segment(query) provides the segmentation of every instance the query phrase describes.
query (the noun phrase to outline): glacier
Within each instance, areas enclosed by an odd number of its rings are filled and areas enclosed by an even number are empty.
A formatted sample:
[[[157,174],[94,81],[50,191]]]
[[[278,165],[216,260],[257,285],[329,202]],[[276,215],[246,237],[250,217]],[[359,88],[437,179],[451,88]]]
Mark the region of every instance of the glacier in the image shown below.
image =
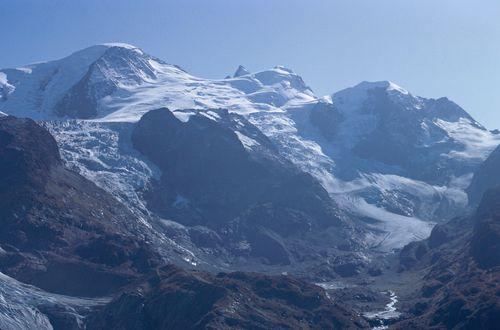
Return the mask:
[[[264,133],[278,148],[280,153],[303,170],[315,176],[336,201],[370,230],[366,240],[375,248],[387,251],[401,247],[413,240],[427,237],[433,225],[466,210],[468,197],[465,192],[474,170],[500,142],[500,135],[488,131],[457,105],[447,99],[428,99],[416,96],[393,82],[365,82],[327,96],[317,96],[298,74],[283,66],[252,73],[241,65],[233,75],[223,79],[206,79],[193,76],[181,68],[149,55],[137,47],[127,44],[113,43],[89,47],[60,60],[32,64],[21,68],[0,70],[0,110],[7,114],[43,121],[57,139],[64,159],[68,165],[113,194],[144,219],[144,226],[150,226],[147,219],[150,215],[140,191],[158,176],[158,170],[135,152],[129,143],[129,127],[150,110],[165,107],[171,108],[178,119],[187,122],[192,114],[184,109],[205,110],[207,117],[217,120],[212,109],[222,108],[244,116]],[[236,133],[246,148],[254,148],[256,142],[247,136]],[[376,149],[374,143],[385,148]]]

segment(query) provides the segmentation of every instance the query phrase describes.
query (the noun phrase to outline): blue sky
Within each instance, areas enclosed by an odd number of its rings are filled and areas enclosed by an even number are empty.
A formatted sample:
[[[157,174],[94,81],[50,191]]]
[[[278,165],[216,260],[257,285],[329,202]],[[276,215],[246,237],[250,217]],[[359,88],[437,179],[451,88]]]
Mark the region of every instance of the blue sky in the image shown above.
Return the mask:
[[[486,126],[490,128],[500,127],[500,0],[301,0],[180,0],[176,1],[158,0],[58,0],[0,0],[0,67],[12,67],[37,61],[59,58],[81,48],[98,43],[117,41],[135,44],[151,54],[182,67],[195,75],[206,77],[222,77],[233,72],[240,63],[252,71],[263,70],[279,64],[292,68],[320,95],[328,94],[364,80],[392,80],[415,94],[427,97],[447,96],[462,106]]]

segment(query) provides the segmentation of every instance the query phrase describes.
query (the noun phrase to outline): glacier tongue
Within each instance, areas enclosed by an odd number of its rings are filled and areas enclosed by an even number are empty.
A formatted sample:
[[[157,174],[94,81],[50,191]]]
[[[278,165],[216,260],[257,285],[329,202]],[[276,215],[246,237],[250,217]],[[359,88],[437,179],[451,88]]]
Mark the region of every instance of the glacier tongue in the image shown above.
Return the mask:
[[[64,319],[66,324],[73,324],[78,327],[82,326],[84,317],[90,310],[90,308],[101,306],[109,302],[112,298],[79,298],[49,293],[32,286],[24,284],[0,272],[0,329],[30,329],[53,330],[53,325],[50,319]]]
[[[338,167],[336,160],[347,156],[341,153],[312,126],[307,116],[312,107],[292,110],[286,113],[254,113],[249,116],[250,121],[255,125],[279,147],[281,153],[305,171],[315,176],[341,207],[359,219],[370,219],[367,226],[373,230],[366,238],[372,247],[384,251],[400,248],[412,241],[425,238],[429,235],[436,219],[442,216],[450,217],[461,212],[467,206],[467,197],[464,191],[464,186],[434,186],[427,183],[396,175],[372,173],[358,173],[355,178],[341,180],[337,174]],[[356,166],[354,162],[350,166]]]
[[[158,179],[160,175],[158,169],[135,150],[130,144],[129,137],[131,125],[127,123],[99,123],[77,120],[79,121],[48,121],[43,124],[56,139],[60,148],[61,155],[68,167],[78,172],[112,194],[131,209],[139,218],[143,220],[145,225],[149,226],[148,222],[144,219],[148,217],[149,213],[145,204],[140,195],[152,179]]]

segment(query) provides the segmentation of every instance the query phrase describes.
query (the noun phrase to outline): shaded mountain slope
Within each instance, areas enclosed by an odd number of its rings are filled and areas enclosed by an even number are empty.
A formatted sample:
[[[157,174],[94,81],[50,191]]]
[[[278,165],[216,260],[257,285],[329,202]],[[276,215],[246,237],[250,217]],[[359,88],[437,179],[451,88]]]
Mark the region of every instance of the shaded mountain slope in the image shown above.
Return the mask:
[[[222,110],[213,112],[218,117],[208,118],[202,113],[192,114],[184,123],[166,108],[148,112],[138,123],[132,135],[133,146],[153,161],[163,172],[161,183],[164,188],[162,192],[154,193],[164,200],[161,204],[166,206],[169,199],[171,204],[180,198],[187,198],[204,216],[202,224],[214,227],[233,219],[249,208],[257,204],[274,203],[285,208],[292,208],[314,216],[317,224],[331,225],[340,222],[339,215],[327,193],[310,175],[302,172],[280,156],[270,141],[255,127],[242,117]],[[178,222],[188,222],[189,218],[178,218]]]
[[[469,197],[469,202],[473,205],[477,205],[481,200],[484,194],[488,189],[493,188],[500,185],[500,178],[497,174],[500,167],[500,147],[493,151],[489,157],[484,161],[474,174],[474,176],[470,185],[467,189]]]
[[[290,162],[280,156],[275,147],[258,129],[241,116],[219,109],[203,112],[192,110],[172,112],[165,108],[148,112],[137,124],[132,134],[133,146],[150,159],[162,172],[159,182],[153,184],[146,197],[150,208],[162,216],[188,226],[203,226],[215,231],[220,239],[211,244],[223,244],[232,254],[264,258],[264,263],[277,264],[288,264],[304,259],[306,254],[311,261],[321,259],[319,250],[333,250],[341,248],[352,251],[358,247],[360,234],[335,204],[321,185],[310,175],[301,171]]]

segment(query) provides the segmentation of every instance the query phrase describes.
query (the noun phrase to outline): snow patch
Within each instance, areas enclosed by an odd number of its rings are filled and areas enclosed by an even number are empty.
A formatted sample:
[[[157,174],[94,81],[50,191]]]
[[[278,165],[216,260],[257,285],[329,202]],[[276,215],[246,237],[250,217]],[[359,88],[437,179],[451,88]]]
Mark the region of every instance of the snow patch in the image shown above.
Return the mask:
[[[181,111],[174,111],[173,113],[176,118],[182,122],[184,122],[185,123],[189,121],[190,117],[196,115],[196,113],[195,112]]]
[[[260,145],[257,141],[249,137],[238,131],[235,131],[235,132],[238,137],[238,138],[245,148],[250,149],[251,151],[252,147],[254,147]]]
[[[409,92],[400,86],[390,81],[389,82],[388,81],[389,85],[387,88],[388,91],[395,91],[405,95],[409,95]]]
[[[452,158],[471,159],[485,160],[488,156],[500,143],[500,136],[493,134],[487,130],[476,127],[472,121],[466,118],[461,118],[456,122],[450,122],[439,119],[435,120],[435,124],[445,130],[450,137],[464,146],[464,150],[454,150],[446,155]]]
[[[0,85],[6,85],[8,84],[7,80],[7,76],[4,72],[0,72]]]
[[[113,42],[111,43],[103,43],[102,45],[106,46],[107,47],[118,47],[127,49],[132,50],[140,49],[138,47],[130,44],[117,42]]]

